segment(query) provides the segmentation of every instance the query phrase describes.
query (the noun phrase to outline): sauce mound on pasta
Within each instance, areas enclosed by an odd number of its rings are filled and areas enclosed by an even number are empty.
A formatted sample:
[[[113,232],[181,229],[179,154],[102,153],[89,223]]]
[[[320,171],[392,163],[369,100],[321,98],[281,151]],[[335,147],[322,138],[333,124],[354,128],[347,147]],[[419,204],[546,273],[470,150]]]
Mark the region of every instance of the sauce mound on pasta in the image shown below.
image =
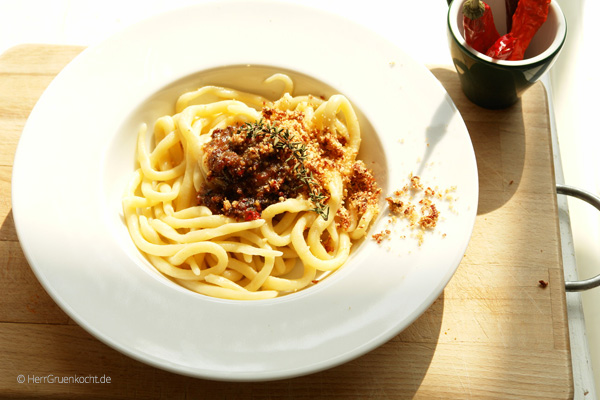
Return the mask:
[[[175,114],[161,117],[154,124],[152,143],[148,145],[149,137],[146,126],[142,126],[138,135],[136,158],[139,165],[123,198],[123,210],[128,229],[135,244],[155,268],[175,282],[193,291],[210,296],[231,299],[265,299],[297,291],[314,284],[320,274],[338,269],[348,258],[353,242],[364,237],[378,210],[380,191],[371,172],[362,161],[356,159],[361,142],[360,129],[356,115],[349,101],[343,95],[335,95],[326,100],[310,95],[293,97],[293,82],[287,75],[275,74],[266,80],[265,84],[284,83],[284,94],[275,102],[255,94],[209,85],[183,95],[177,101]]]
[[[308,175],[303,173],[305,169],[302,164],[306,153],[305,147],[299,142],[291,141],[289,132],[264,124],[262,120],[257,123],[250,124],[239,127],[228,127],[224,129],[215,129],[212,133],[212,139],[204,146],[208,167],[207,184],[198,195],[198,204],[207,206],[213,213],[231,216],[237,219],[252,220],[260,218],[260,213],[269,206],[289,198],[295,198],[301,193],[306,193]]]

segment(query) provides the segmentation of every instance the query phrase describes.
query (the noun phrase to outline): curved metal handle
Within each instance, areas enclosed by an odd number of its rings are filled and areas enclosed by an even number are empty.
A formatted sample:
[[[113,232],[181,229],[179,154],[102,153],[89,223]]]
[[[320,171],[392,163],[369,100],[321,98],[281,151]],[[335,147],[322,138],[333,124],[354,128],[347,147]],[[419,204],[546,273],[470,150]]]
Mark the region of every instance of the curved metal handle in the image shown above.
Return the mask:
[[[600,198],[592,193],[575,187],[557,184],[556,187],[557,194],[560,194],[574,197],[582,200],[593,206],[600,211]],[[600,286],[600,274],[590,279],[575,281],[569,281],[565,282],[565,288],[567,292],[582,291]]]

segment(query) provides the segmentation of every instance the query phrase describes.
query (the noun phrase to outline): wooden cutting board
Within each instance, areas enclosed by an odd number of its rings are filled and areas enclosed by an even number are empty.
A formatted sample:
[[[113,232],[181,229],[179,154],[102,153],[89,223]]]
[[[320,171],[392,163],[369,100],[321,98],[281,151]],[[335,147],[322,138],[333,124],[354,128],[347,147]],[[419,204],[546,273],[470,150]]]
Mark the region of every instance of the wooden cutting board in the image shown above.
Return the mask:
[[[346,364],[320,373],[298,378],[262,383],[231,383],[207,381],[172,374],[135,361],[100,342],[74,323],[52,300],[37,281],[22,253],[15,230],[11,209],[11,171],[16,146],[28,115],[39,97],[57,73],[81,51],[80,47],[36,45],[22,45],[0,55],[0,360],[0,396],[74,398],[248,398],[291,399],[295,398],[420,399],[569,399],[573,397],[573,387],[549,120],[545,89],[540,83],[532,87],[518,104],[508,110],[492,111],[473,106],[462,94],[456,73],[449,67],[430,67],[431,71],[443,84],[463,116],[475,148],[479,173],[480,193],[478,213],[472,239],[458,271],[442,294],[424,315],[402,333],[372,352]],[[108,383],[51,383],[52,377],[66,377],[73,379],[91,376]],[[544,289],[539,283],[540,279],[549,283]]]

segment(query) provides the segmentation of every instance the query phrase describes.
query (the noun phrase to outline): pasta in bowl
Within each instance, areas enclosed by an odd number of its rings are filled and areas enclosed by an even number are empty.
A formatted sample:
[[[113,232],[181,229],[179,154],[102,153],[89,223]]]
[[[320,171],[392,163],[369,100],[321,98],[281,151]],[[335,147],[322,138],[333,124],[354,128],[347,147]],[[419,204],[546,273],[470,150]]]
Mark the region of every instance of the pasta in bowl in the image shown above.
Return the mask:
[[[357,158],[361,143],[361,130],[358,116],[349,100],[339,93],[327,97],[308,94],[294,95],[294,80],[286,73],[275,73],[265,78],[264,85],[278,84],[284,88],[274,101],[260,94],[216,85],[207,85],[181,94],[175,104],[175,114],[158,117],[151,128],[144,123],[139,130],[136,147],[137,168],[122,200],[124,217],[133,242],[159,272],[178,284],[197,293],[214,297],[239,300],[264,299],[295,292],[315,284],[348,261],[353,244],[365,237],[372,222],[379,213],[380,189],[365,162]]]

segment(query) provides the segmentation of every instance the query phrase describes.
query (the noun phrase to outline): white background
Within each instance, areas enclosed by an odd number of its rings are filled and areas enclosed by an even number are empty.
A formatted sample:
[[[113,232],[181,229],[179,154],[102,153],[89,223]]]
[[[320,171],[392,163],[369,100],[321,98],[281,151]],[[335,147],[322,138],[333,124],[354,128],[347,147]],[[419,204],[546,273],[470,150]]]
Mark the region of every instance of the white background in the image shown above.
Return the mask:
[[[558,169],[557,179],[567,184],[580,187],[600,195],[600,128],[597,123],[600,102],[597,97],[600,92],[600,79],[597,73],[600,31],[597,17],[600,13],[600,2],[589,0],[553,0],[559,3],[566,15],[568,23],[568,38],[560,58],[544,81],[549,93],[555,119],[554,134],[560,146],[555,152]],[[79,0],[0,0],[0,53],[13,46],[22,43],[41,43],[68,44],[90,46],[132,23],[171,9],[201,2],[189,0]],[[380,0],[358,1],[326,0],[279,0],[301,3],[334,12],[366,26],[391,40],[414,58],[425,64],[452,64],[446,41],[446,0],[413,1],[409,0],[384,1]],[[573,244],[567,236],[567,256],[573,249],[580,278],[588,278],[600,273],[600,212],[578,200],[569,200],[570,219],[573,232]],[[600,379],[600,287],[582,294],[585,322],[597,392]],[[577,398],[589,399],[595,390],[584,389],[576,394]],[[576,362],[586,362],[585,358]]]

